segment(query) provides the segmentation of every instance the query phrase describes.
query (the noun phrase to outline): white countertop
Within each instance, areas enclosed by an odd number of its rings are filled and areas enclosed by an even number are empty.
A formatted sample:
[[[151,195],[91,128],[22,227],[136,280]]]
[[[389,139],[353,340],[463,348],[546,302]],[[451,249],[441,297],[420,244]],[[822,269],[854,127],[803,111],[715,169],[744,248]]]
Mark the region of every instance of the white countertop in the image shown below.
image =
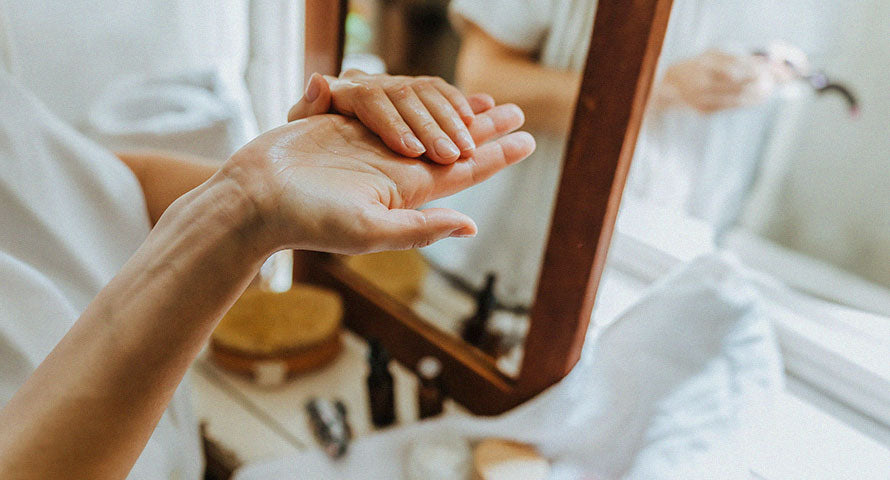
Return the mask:
[[[193,389],[198,417],[207,422],[210,435],[224,446],[232,450],[246,463],[280,457],[317,445],[307,423],[304,405],[313,396],[340,398],[347,405],[349,421],[356,436],[372,434],[365,385],[367,371],[364,340],[346,331],[343,352],[334,362],[320,370],[302,376],[279,387],[260,387],[240,377],[218,369],[205,357],[201,357],[193,368]],[[752,468],[752,477],[772,480],[857,478],[887,480],[890,476],[890,449],[793,393],[792,389],[782,397],[777,407],[781,412],[782,423],[755,426],[755,464]],[[593,319],[600,324],[607,323],[642,294],[649,282],[613,268],[604,276]],[[393,361],[393,371],[396,387],[398,425],[416,421],[416,379],[408,370]],[[445,414],[461,407],[449,402]]]

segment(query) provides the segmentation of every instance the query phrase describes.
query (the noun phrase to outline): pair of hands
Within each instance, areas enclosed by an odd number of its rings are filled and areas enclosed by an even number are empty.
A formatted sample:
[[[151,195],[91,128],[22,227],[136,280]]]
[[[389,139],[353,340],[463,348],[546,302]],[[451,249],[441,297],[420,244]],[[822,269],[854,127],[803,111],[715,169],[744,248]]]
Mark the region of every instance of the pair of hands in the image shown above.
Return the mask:
[[[797,63],[802,55],[805,62],[805,55],[798,50],[788,51],[793,46],[766,56],[754,55],[735,55],[716,50],[710,50],[693,58],[675,63],[667,69],[657,92],[659,105],[683,105],[702,113],[711,113],[729,109],[753,106],[764,102],[778,87],[794,78],[792,55]]]
[[[511,104],[496,106],[489,95],[465,96],[442,80],[428,77],[395,77],[350,71],[338,78],[313,76],[301,101],[289,112],[288,124],[261,135],[233,155],[223,167],[220,173],[235,180],[256,207],[275,249],[290,248],[354,254],[386,250],[420,248],[443,238],[474,236],[477,228],[471,218],[454,210],[440,208],[415,210],[425,203],[457,192],[483,181],[500,170],[527,157],[535,149],[534,139],[526,132],[511,133],[524,123],[523,111]]]

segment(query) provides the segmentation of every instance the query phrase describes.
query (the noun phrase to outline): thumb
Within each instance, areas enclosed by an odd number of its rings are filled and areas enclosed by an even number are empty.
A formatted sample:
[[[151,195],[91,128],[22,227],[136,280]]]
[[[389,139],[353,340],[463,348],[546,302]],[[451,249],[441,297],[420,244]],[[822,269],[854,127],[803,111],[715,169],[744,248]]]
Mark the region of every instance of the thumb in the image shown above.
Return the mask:
[[[288,113],[287,121],[290,122],[311,116],[326,113],[330,110],[331,104],[331,93],[329,85],[326,79],[318,73],[314,73],[311,77],[308,83],[304,94],[300,101],[292,107]]]
[[[376,224],[379,242],[376,249],[383,250],[400,250],[422,248],[443,239],[450,237],[468,237],[475,236],[477,227],[471,218],[454,210],[442,208],[432,208],[423,210],[403,209],[388,210],[383,213],[380,219]]]

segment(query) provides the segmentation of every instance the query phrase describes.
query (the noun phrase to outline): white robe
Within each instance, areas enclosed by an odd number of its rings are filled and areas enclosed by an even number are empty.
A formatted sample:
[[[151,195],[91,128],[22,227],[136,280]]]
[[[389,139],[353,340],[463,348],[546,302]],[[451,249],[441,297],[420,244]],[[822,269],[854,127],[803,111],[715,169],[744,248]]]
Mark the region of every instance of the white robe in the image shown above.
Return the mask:
[[[150,224],[141,187],[131,171],[110,152],[91,142],[56,118],[0,67],[0,405],[4,405],[61,339],[100,289],[111,279],[148,235]],[[203,468],[201,450],[196,420],[192,415],[186,379],[180,386],[128,478],[150,480],[166,478],[199,480]]]
[[[690,214],[719,227],[733,220],[739,212],[754,175],[778,105],[775,101],[751,108],[727,111],[707,116],[679,109],[648,116],[640,133],[625,193]],[[425,255],[436,264],[480,286],[487,272],[498,272],[498,296],[508,303],[530,303],[533,298],[550,222],[566,140],[533,131],[538,146],[534,155],[482,184],[433,204],[455,209],[474,217],[480,230],[475,239],[446,239],[424,249]],[[795,0],[796,10],[765,0],[675,0],[657,71],[657,79],[668,65],[715,47],[743,54],[783,37],[805,48],[817,42],[818,12],[805,8],[813,0]],[[449,5],[452,19],[459,30],[467,20],[510,48],[536,55],[544,67],[579,73],[584,67],[596,9],[597,0],[455,0]]]

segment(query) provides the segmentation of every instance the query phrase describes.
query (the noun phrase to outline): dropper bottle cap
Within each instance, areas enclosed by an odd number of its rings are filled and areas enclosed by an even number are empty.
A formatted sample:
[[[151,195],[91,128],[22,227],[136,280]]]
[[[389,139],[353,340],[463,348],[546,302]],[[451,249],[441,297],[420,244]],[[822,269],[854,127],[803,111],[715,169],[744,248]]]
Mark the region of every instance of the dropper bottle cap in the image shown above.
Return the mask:
[[[433,380],[440,376],[442,369],[442,364],[437,358],[430,356],[425,356],[417,363],[417,370],[418,374],[422,379]]]

